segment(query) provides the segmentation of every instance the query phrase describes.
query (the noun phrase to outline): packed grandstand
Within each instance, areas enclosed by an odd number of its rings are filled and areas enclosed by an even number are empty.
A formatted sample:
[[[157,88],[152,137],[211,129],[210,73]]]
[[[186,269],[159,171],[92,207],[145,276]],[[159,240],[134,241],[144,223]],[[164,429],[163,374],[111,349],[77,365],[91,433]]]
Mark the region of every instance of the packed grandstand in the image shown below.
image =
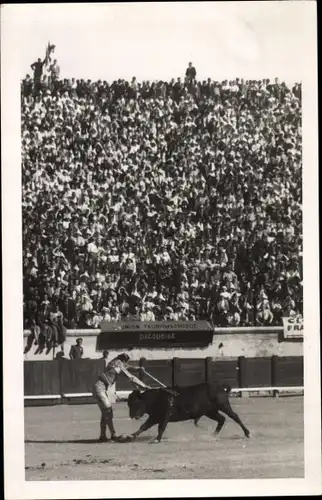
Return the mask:
[[[41,328],[60,317],[67,328],[97,328],[103,320],[207,320],[216,326],[282,325],[282,316],[302,315],[302,196],[301,85],[266,80],[200,81],[193,78],[179,78],[168,81],[101,81],[60,79],[57,71],[55,78],[43,79],[27,76],[21,83],[22,129],[23,287],[25,328],[37,324]]]

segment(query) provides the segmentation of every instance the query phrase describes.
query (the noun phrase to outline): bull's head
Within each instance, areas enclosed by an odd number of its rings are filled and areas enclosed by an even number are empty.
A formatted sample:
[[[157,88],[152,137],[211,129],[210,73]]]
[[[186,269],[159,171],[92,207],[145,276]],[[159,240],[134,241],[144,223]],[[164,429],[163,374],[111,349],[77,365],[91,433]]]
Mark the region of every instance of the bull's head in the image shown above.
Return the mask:
[[[129,395],[128,400],[129,414],[131,419],[140,419],[146,412],[146,406],[145,401],[144,394],[145,393],[138,390],[135,390]]]

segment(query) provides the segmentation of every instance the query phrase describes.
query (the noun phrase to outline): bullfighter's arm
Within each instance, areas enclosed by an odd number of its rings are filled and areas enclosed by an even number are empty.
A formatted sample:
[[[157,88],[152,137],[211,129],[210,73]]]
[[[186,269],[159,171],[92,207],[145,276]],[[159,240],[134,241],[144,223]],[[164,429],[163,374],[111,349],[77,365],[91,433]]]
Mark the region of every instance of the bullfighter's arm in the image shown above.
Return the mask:
[[[126,367],[121,367],[121,371],[127,376],[132,383],[140,388],[146,389],[151,388],[148,386],[136,377],[129,372]]]
[[[129,370],[138,371],[142,370],[141,369],[141,367],[139,366],[129,365],[128,364],[126,368]]]

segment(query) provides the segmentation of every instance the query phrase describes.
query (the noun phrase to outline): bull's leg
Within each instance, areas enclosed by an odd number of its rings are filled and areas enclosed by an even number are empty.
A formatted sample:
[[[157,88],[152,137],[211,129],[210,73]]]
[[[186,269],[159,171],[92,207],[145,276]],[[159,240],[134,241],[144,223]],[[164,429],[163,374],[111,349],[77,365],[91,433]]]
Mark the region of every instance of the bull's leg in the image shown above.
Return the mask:
[[[164,432],[170,419],[172,411],[172,404],[170,407],[163,418],[161,420],[158,426],[158,433],[157,437],[150,443],[159,443],[161,440]]]
[[[153,444],[158,443],[161,441],[162,437],[167,425],[169,420],[167,419],[168,420],[163,420],[162,423],[159,423],[158,428],[158,433],[157,437],[153,439],[150,443]]]
[[[132,434],[131,437],[134,439],[157,423],[155,419],[150,416],[148,418],[137,431]]]
[[[214,410],[207,413],[206,414],[207,417],[218,422],[217,426],[214,432],[216,436],[217,435],[218,435],[222,428],[226,420],[224,416],[219,413],[215,410]]]
[[[233,411],[229,403],[226,403],[220,407],[220,410],[223,412],[233,420],[242,428],[245,435],[245,437],[249,438],[250,434],[250,432],[244,425],[237,414]]]
[[[199,420],[200,420],[201,416],[194,419],[194,424],[197,428],[198,424]]]

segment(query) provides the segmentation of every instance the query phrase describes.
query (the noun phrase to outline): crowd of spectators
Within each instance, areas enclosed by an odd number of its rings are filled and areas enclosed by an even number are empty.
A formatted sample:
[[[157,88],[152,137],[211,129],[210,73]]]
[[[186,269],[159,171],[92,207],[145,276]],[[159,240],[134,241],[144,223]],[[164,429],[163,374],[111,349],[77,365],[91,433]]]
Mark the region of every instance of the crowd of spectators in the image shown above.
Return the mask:
[[[282,325],[282,315],[302,314],[302,199],[301,84],[289,87],[283,82],[266,80],[198,81],[194,72],[187,70],[186,78],[167,81],[102,81],[50,78],[35,81],[28,75],[21,84],[22,128],[22,177],[24,312],[25,327],[54,324],[60,317],[67,328],[95,328],[104,320],[139,319],[143,321],[207,319],[217,326]]]

